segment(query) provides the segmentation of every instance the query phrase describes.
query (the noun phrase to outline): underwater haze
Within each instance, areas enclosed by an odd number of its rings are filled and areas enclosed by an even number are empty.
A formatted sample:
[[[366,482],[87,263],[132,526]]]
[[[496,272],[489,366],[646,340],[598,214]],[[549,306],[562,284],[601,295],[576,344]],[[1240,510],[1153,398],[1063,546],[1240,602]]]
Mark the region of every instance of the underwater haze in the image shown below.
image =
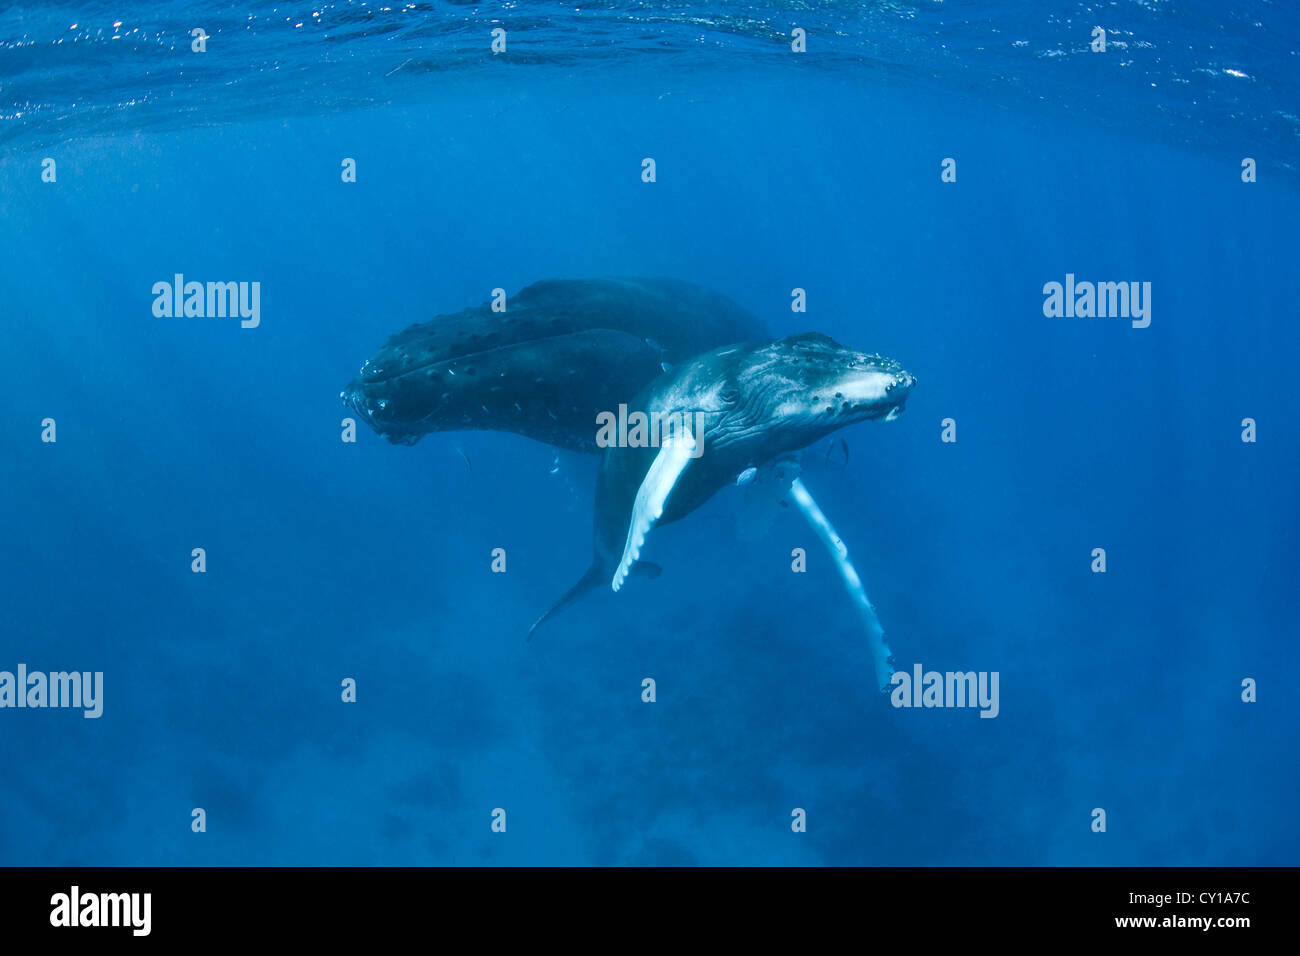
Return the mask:
[[[7,392],[0,422],[0,671],[102,673],[97,709],[29,706],[0,706],[0,863],[14,865],[1294,865],[1300,856],[1297,786],[1300,471],[1296,265],[1300,245],[1300,12],[1291,2],[899,3],[627,3],[19,4],[0,9],[0,370]],[[664,572],[579,601],[526,642],[528,628],[588,567],[598,459],[500,431],[435,432],[413,445],[389,444],[340,401],[340,392],[391,333],[548,278],[671,276],[729,295],[781,336],[813,331],[899,361],[918,381],[900,417],[849,426],[807,450],[802,478],[844,541],[884,626],[900,673],[973,672],[997,681],[997,706],[915,706],[877,688],[868,639],[834,562],[794,508],[755,509],[746,488],[726,487],[696,513],[655,531],[644,551]],[[260,284],[257,318],[157,315],[155,286],[175,278]],[[1081,284],[1124,283],[1132,315],[1078,315]]]

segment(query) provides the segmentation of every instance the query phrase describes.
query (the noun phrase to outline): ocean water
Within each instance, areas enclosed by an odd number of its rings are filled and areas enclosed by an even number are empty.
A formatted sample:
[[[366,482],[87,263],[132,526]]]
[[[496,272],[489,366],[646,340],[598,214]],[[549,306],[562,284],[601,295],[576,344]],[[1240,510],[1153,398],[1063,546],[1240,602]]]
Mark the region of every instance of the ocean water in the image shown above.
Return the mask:
[[[1297,598],[1297,225],[1300,221],[1300,14],[1287,2],[1052,3],[279,4],[40,4],[0,10],[0,361],[6,396],[0,422],[0,670],[103,672],[102,716],[55,708],[0,708],[0,862],[8,864],[1025,864],[1296,864]],[[727,293],[783,335],[812,330],[900,360],[920,381],[898,421],[860,423],[815,446],[805,480],[847,544],[903,669],[998,673],[999,709],[900,707],[875,689],[866,639],[833,565],[792,509],[757,534],[735,487],[647,544],[664,575],[584,600],[529,643],[526,628],[588,565],[596,460],[504,433],[443,433],[395,447],[364,427],[344,443],[339,391],[390,333],[543,278],[672,275]],[[260,282],[260,322],[154,316],[152,286],[175,276]],[[1150,282],[1148,321],[1045,316],[1045,283]]]

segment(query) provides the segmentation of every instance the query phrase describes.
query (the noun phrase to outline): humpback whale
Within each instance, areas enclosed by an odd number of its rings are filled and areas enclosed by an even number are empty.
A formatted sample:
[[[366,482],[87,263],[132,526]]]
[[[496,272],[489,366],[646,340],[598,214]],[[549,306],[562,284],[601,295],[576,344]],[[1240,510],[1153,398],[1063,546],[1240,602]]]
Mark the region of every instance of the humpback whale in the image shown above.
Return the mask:
[[[840,428],[865,420],[894,420],[901,412],[917,380],[897,362],[884,356],[852,351],[820,333],[808,333],[768,342],[720,347],[674,368],[652,382],[635,400],[637,409],[683,424],[655,447],[610,446],[604,450],[595,503],[593,561],[587,572],[557,603],[534,622],[530,635],[547,619],[594,588],[606,584],[618,592],[636,566],[652,528],[686,517],[725,485],[751,482],[758,471],[783,473],[793,499],[831,553],[865,620],[882,687],[888,680],[888,653],[880,626],[841,541],[798,477],[794,454]]]
[[[842,541],[801,480],[797,452],[834,430],[860,420],[896,418],[916,380],[891,359],[850,351],[816,332],[773,342],[760,321],[727,297],[687,282],[658,277],[537,281],[514,295],[503,313],[486,304],[417,324],[391,337],[341,393],[344,402],[391,443],[412,444],[431,431],[505,430],[565,449],[599,453],[597,417],[626,402],[693,424],[656,449],[609,448],[603,456],[595,512],[595,558],[587,574],[530,628],[529,637],[546,619],[604,582],[618,590],[631,572],[655,575],[659,569],[639,556],[652,527],[686,516],[724,485],[737,482],[755,497],[782,494],[803,514],[831,555],[867,631],[880,686],[886,686],[892,670],[882,627]]]
[[[465,430],[510,431],[564,449],[597,453],[595,415],[630,399],[664,370],[726,343],[767,339],[769,334],[758,319],[725,296],[685,281],[661,278],[604,278],[538,281],[507,298],[505,311],[494,311],[488,303],[414,325],[394,335],[364,365],[340,396],[374,430],[394,443],[412,444],[430,432]]]

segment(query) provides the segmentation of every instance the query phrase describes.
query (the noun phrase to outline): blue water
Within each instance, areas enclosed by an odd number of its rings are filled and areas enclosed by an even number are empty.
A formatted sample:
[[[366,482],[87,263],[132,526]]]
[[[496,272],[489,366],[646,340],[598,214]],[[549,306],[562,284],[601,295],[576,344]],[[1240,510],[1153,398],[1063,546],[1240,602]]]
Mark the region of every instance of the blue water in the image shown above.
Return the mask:
[[[1289,3],[1053,3],[594,5],[282,5],[249,12],[219,4],[20,5],[0,12],[0,363],[6,407],[0,423],[0,669],[103,671],[103,712],[0,708],[0,862],[11,864],[1296,864],[1297,534],[1300,530],[1295,265],[1300,245],[1300,17]],[[999,672],[1000,710],[897,708],[873,690],[869,652],[836,572],[793,512],[751,541],[736,488],[650,540],[663,577],[590,598],[528,644],[527,625],[587,567],[596,462],[504,433],[439,434],[401,448],[364,429],[344,444],[339,391],[391,332],[546,277],[674,275],[727,293],[784,334],[813,330],[899,359],[920,381],[902,417],[845,429],[850,461],[804,478],[852,551],[902,668]],[[261,322],[153,317],[151,286],[174,276],[261,281]],[[1151,324],[1043,315],[1043,284],[1065,278],[1152,283]],[[190,28],[212,34],[206,54],[189,52]],[[1107,53],[1088,50],[1093,25],[1110,31]],[[808,29],[808,53],[788,52],[794,25]],[[508,29],[507,53],[489,53],[492,27]],[[791,548],[808,548],[808,573],[791,573]],[[790,311],[792,288],[808,289],[808,313]],[[508,572],[491,573],[492,549],[506,548]],[[357,160],[357,183],[340,181],[343,157]],[[940,182],[943,158],[957,159],[957,182]],[[642,158],[657,160],[657,182],[641,182]]]

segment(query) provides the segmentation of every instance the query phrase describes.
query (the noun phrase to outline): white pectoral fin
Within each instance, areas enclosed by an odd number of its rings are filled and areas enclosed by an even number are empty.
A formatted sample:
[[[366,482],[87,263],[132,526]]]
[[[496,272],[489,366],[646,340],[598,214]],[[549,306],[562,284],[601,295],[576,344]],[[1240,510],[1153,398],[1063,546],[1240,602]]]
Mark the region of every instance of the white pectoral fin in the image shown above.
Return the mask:
[[[664,439],[659,452],[640,485],[633,508],[622,558],[612,580],[612,589],[617,593],[637,560],[647,535],[661,517],[668,497],[693,457],[696,442],[687,428],[680,434]]]
[[[874,663],[877,683],[882,691],[889,688],[894,670],[891,661],[892,655],[886,641],[883,627],[849,558],[847,548],[799,478],[795,478],[790,487],[791,493],[797,505],[835,560],[846,588],[857,607],[868,635],[868,640]]]

